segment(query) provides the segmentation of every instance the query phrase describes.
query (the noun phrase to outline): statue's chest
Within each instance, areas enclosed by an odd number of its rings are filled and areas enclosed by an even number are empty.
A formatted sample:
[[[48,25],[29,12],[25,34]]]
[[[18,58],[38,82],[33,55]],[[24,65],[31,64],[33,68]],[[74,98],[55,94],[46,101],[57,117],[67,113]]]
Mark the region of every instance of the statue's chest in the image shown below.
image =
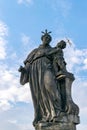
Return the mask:
[[[41,49],[36,52],[36,56],[40,56],[44,55],[48,53],[48,49]]]

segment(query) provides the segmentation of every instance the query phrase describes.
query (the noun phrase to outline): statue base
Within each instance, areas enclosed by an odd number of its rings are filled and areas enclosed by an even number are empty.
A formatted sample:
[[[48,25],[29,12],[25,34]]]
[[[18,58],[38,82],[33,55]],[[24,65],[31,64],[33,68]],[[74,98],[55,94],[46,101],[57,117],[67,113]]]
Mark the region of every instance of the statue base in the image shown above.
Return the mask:
[[[71,115],[63,117],[63,119],[59,120],[61,119],[57,120],[55,121],[57,122],[40,122],[35,126],[35,130],[76,130],[76,125],[80,123],[79,116]]]
[[[72,123],[53,123],[52,125],[44,126],[39,126],[39,125],[34,129],[37,130],[76,130],[76,125]]]

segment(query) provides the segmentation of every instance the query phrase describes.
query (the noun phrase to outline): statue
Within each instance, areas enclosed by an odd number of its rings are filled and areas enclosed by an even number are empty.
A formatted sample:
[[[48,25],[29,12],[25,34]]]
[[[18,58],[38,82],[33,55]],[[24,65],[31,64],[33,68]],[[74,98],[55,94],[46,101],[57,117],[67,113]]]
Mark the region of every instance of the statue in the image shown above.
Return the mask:
[[[63,50],[66,46],[66,42],[64,41],[63,40],[58,43],[56,47],[51,47],[50,44],[52,38],[50,34],[52,32],[47,32],[47,30],[44,31],[46,32],[42,32],[43,34],[41,37],[42,43],[39,47],[35,49],[29,54],[24,62],[24,67],[20,66],[19,71],[20,73],[21,71],[20,82],[23,85],[27,83],[28,81],[30,84],[30,88],[33,102],[34,108],[34,118],[33,125],[35,126],[36,130],[39,130],[39,125],[40,127],[43,126],[48,127],[50,123],[51,126],[56,123],[63,122],[61,123],[65,122],[67,123],[70,121],[74,123],[72,124],[79,124],[79,118],[78,113],[79,115],[79,109],[77,105],[73,102],[71,95],[71,87],[72,83],[74,80],[74,75],[66,70],[66,63],[64,59],[63,52]],[[50,128],[46,129],[49,130],[50,130]],[[56,129],[57,128],[53,129],[56,130]],[[70,129],[73,130],[75,129]]]

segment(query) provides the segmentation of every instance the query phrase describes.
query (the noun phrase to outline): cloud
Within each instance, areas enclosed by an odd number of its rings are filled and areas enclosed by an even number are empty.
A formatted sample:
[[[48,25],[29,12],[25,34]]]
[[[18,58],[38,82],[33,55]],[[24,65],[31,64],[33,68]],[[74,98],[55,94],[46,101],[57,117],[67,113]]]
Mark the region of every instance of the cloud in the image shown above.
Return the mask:
[[[28,124],[20,124],[19,127],[20,130],[34,130],[34,127],[32,125]]]
[[[8,123],[15,124],[17,124],[17,120],[8,120]]]
[[[63,51],[66,53],[64,53],[67,64],[67,67],[69,71],[78,72],[80,72],[87,69],[87,49],[80,49],[76,48],[75,44],[73,44],[73,41],[71,46],[67,45],[67,48]]]
[[[18,4],[23,4],[28,5],[32,3],[34,1],[30,0],[18,0],[18,2],[17,0]]]
[[[1,60],[5,59],[6,55],[6,46],[7,42],[6,38],[8,35],[8,28],[6,24],[4,22],[0,21],[0,58]]]
[[[60,3],[60,9],[62,13],[62,14],[64,17],[68,16],[69,13],[71,9],[72,5],[70,1],[68,0],[61,0]]]
[[[23,44],[23,45],[27,46],[28,45],[30,41],[30,37],[24,34],[21,35],[21,40]]]
[[[8,68],[6,68],[2,70],[0,74],[0,87],[1,85],[0,94],[0,99],[1,103],[0,101],[1,107],[0,105],[1,110],[6,110],[10,109],[12,105],[10,102],[14,103],[15,104],[17,102],[24,102],[28,103],[31,102],[31,96],[29,88],[29,84],[24,85],[26,86],[21,87],[19,83],[19,78],[16,74],[15,76],[16,73],[12,71],[7,69]],[[5,109],[4,108],[5,105]]]
[[[6,100],[0,100],[0,110],[5,111],[9,110],[10,108],[11,110],[11,104]]]
[[[7,46],[7,42],[8,42],[6,38],[8,37],[8,27],[4,22],[0,21],[0,109],[1,111],[5,111],[12,108],[12,103],[14,104],[18,102],[24,102],[28,103],[31,102],[31,96],[29,88],[29,84],[24,85],[26,86],[21,87],[19,83],[19,77],[18,72],[16,67],[12,66],[12,63],[10,63],[11,58],[13,58],[14,59],[13,63],[16,64],[16,60],[18,60],[16,56],[16,53],[13,51],[11,55],[11,57],[9,55]],[[28,43],[28,37],[24,35],[23,34],[23,39],[22,39],[25,45],[26,44]],[[6,59],[8,56],[9,58],[8,63]]]
[[[53,10],[57,11],[62,14],[63,17],[67,17],[69,14],[72,7],[72,4],[70,0],[50,0],[52,1],[48,4],[51,4],[51,6],[53,9]]]
[[[0,37],[3,37],[8,36],[8,28],[6,24],[4,22],[0,21]]]
[[[31,52],[34,47],[35,49],[35,45],[36,46],[34,42],[29,35],[24,34],[26,33],[21,33],[20,36],[21,46],[21,50],[19,51],[22,51],[22,59],[25,58],[23,59],[27,58],[25,56],[29,54],[29,52]],[[20,56],[20,58],[21,58],[21,57]],[[23,60],[22,61],[23,63]]]
[[[87,129],[87,125],[85,124],[86,125],[81,124],[77,126],[77,130],[86,130]]]
[[[34,130],[34,127],[32,125],[32,121],[34,117],[33,116],[33,110],[32,105],[24,103],[22,104],[23,103],[18,103],[15,105],[15,109],[13,106],[10,110],[6,111],[0,112],[0,122],[1,120],[0,125],[1,130]],[[17,105],[20,104],[22,105]]]
[[[83,62],[84,64],[84,65],[83,69],[87,70],[87,58],[85,58]]]
[[[67,39],[65,37],[63,38],[60,37],[55,39],[54,40],[52,44],[52,46],[56,46],[56,44],[62,40],[66,41],[67,45],[65,49],[63,50],[64,52],[64,57],[67,64],[66,66],[68,70],[69,71],[74,72],[76,75],[76,73],[80,74],[81,71],[83,71],[87,70],[87,48],[83,49],[78,49],[71,38],[69,38],[70,43],[71,44],[67,43]]]
[[[72,96],[74,100],[75,103],[77,103],[80,109],[80,113],[81,119],[82,121],[82,117],[87,117],[87,102],[84,100],[87,99],[87,76],[86,78],[82,78],[80,75],[80,77],[76,77],[75,81],[73,82],[72,89]]]

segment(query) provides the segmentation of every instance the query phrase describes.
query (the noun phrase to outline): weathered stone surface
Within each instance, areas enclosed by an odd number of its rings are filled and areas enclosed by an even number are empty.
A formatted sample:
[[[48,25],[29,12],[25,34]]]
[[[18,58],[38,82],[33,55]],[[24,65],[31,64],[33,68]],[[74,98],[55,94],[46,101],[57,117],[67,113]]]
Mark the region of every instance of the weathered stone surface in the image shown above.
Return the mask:
[[[80,123],[79,116],[73,115],[68,115],[64,116],[61,118],[62,117],[58,118],[59,119],[55,121],[57,122],[40,122],[35,126],[35,130],[76,130],[76,124],[79,124]]]
[[[38,126],[34,129],[37,130],[76,130],[76,125],[72,123],[53,123],[55,124],[51,123],[53,124],[48,124],[48,126],[44,126],[36,125]]]
[[[72,84],[75,79],[73,74],[67,71],[66,66],[67,64],[64,58],[64,56],[63,49],[66,48],[67,43],[63,40],[59,41],[55,47],[51,47],[50,44],[52,38],[50,34],[46,29],[45,32],[41,32],[44,34],[41,37],[42,43],[39,47],[35,49],[29,54],[24,62],[24,67],[22,66],[20,66],[19,71],[21,74],[20,79],[20,83],[23,85],[27,83],[28,81],[30,84],[30,88],[32,96],[34,108],[34,117],[33,126],[34,126],[36,130],[76,130],[76,124],[78,124],[80,123],[79,118],[79,108],[77,104],[75,104],[72,98],[71,92],[72,86]]]

